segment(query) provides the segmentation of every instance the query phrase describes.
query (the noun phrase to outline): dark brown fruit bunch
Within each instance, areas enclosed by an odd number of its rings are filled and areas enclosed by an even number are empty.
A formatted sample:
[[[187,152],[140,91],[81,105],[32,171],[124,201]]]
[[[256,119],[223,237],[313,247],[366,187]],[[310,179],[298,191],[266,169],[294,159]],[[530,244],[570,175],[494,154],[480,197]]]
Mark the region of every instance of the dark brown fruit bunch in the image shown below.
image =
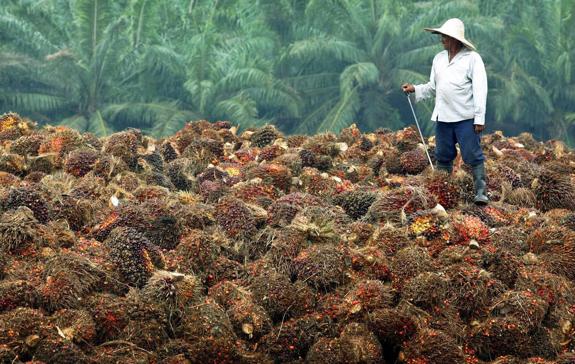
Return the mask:
[[[562,208],[571,210],[575,210],[575,187],[568,175],[562,175],[550,170],[544,170],[538,178],[534,191],[537,201],[537,207],[543,211],[548,211],[555,208]]]
[[[418,246],[408,246],[398,251],[392,261],[392,280],[395,286],[399,288],[403,287],[407,282],[408,280],[417,276],[422,273],[428,272],[433,270],[433,262],[431,257],[426,249]]]
[[[382,362],[383,356],[383,349],[376,336],[369,330],[365,324],[359,323],[351,323],[344,328],[339,338],[332,339],[324,338],[320,338],[311,348],[307,355],[306,360],[307,363],[324,363],[328,362],[333,364],[356,363],[375,363]]]
[[[305,357],[311,346],[322,336],[327,336],[333,330],[331,321],[328,316],[314,314],[292,319],[285,322],[281,326],[278,326],[260,340],[259,350],[270,355],[276,360],[283,362]]]
[[[274,142],[276,138],[280,136],[280,134],[272,125],[267,125],[255,131],[251,137],[251,141],[254,146],[262,148]]]
[[[45,284],[41,291],[45,307],[50,311],[52,311],[63,308],[79,308],[83,302],[83,298],[94,290],[103,288],[109,278],[106,273],[96,266],[90,261],[82,257],[75,254],[63,254],[61,255],[56,255],[48,260],[44,273]]]
[[[425,151],[419,148],[418,148],[405,152],[400,155],[400,162],[402,169],[404,173],[413,175],[421,173],[425,168],[429,166],[429,162],[426,155]]]
[[[346,265],[343,254],[335,247],[331,245],[313,245],[310,247],[300,252],[294,261],[297,278],[305,282],[312,287],[318,289],[331,289],[343,283],[345,279],[344,270]]]
[[[16,209],[20,206],[24,206],[30,209],[34,213],[34,217],[41,223],[44,224],[50,220],[51,214],[51,209],[48,202],[37,190],[30,186],[23,186],[21,187],[11,189],[6,199],[2,203],[4,210]]]
[[[418,335],[407,343],[403,353],[407,363],[415,363],[424,362],[428,363],[459,364],[465,362],[463,352],[452,337],[441,331],[429,329],[418,332]]]
[[[130,169],[136,168],[138,155],[137,153],[141,135],[134,131],[125,131],[110,135],[106,140],[103,147],[103,153],[112,155],[123,160]]]
[[[307,285],[301,282],[291,283],[290,278],[286,275],[270,270],[254,278],[249,288],[253,296],[254,302],[265,308],[274,322],[278,322],[286,318],[293,317],[312,310],[315,304],[314,294]]]
[[[6,212],[0,217],[0,253],[5,251],[15,253],[19,252],[33,245],[38,242],[39,234],[39,223],[33,215],[33,213],[28,207],[18,207],[18,209]]]
[[[64,163],[65,171],[70,174],[74,175],[76,177],[81,177],[91,171],[99,156],[99,153],[94,150],[90,149],[78,149],[71,152],[68,156]]]
[[[254,235],[256,231],[256,223],[253,214],[243,201],[230,197],[226,197],[217,204],[216,211],[216,220],[229,237],[234,238],[249,237]]]
[[[349,191],[336,196],[334,199],[334,202],[343,208],[348,215],[354,219],[358,219],[364,216],[367,212],[372,203],[376,200],[376,196],[374,193],[363,191]]]
[[[38,154],[38,150],[43,142],[44,140],[44,135],[37,133],[21,137],[14,141],[10,146],[10,152],[18,154],[22,156],[29,156],[27,155],[35,156]]]
[[[143,234],[132,228],[120,227],[113,230],[105,242],[109,250],[110,259],[114,264],[125,281],[132,286],[140,287],[144,286],[153,273],[156,268],[163,268],[165,264],[163,255],[159,248],[150,242]]]
[[[303,149],[299,152],[299,153],[302,163],[302,167],[315,167],[317,163],[317,159],[315,153],[309,150]]]
[[[19,280],[13,281],[5,280],[0,282],[0,312],[9,311],[18,307],[38,307],[40,300],[40,296],[37,288],[25,281]]]

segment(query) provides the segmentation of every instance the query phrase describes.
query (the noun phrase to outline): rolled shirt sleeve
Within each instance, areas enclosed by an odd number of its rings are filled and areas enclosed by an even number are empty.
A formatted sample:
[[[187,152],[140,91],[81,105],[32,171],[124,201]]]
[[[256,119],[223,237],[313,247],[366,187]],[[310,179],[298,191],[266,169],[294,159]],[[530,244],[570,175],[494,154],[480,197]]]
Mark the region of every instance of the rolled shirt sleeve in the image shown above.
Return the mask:
[[[487,78],[484,64],[481,57],[476,53],[474,53],[471,63],[472,70],[471,71],[472,86],[474,109],[474,124],[479,125],[485,125],[485,119],[487,95],[488,89]]]

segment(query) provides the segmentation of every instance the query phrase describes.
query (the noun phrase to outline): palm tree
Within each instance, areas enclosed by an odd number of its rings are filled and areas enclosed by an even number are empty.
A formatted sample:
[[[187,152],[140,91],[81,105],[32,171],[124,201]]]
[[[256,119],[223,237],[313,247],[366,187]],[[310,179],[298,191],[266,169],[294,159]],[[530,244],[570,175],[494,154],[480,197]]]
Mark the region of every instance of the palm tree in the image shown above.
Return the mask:
[[[516,125],[515,132],[527,129],[541,138],[561,138],[574,146],[575,140],[573,128],[575,124],[575,84],[573,75],[575,71],[575,44],[573,44],[572,30],[575,26],[575,0],[556,0],[542,3],[538,2],[521,2],[523,10],[519,16],[513,11],[514,16],[504,14],[506,36],[501,38],[499,45],[491,50],[493,55],[491,59],[496,69],[493,76],[495,115],[501,124]],[[516,2],[512,6],[520,5]]]
[[[355,120],[363,130],[372,130],[378,127],[400,128],[404,125],[400,111],[407,104],[399,90],[399,85],[404,82],[423,82],[428,78],[430,63],[434,54],[440,50],[438,43],[430,42],[430,36],[422,31],[423,25],[428,26],[464,9],[466,14],[478,13],[477,7],[471,2],[458,2],[458,5],[448,4],[439,5],[431,1],[420,1],[407,4],[398,0],[382,1],[368,0],[310,0],[304,9],[305,19],[296,24],[290,33],[295,38],[279,60],[278,74],[295,87],[307,102],[304,115],[294,131],[308,133],[328,130],[337,132]],[[420,110],[429,112],[430,104]]]
[[[256,4],[250,1],[226,2],[217,0],[213,2],[196,2],[190,12],[191,22],[184,27],[189,36],[182,45],[189,53],[185,55],[187,66],[185,88],[187,92],[184,98],[189,108],[197,112],[204,119],[230,119],[244,127],[257,126],[274,121],[273,114],[282,113],[292,116],[298,116],[301,102],[294,89],[273,75],[274,55],[274,43],[270,38],[271,34],[259,20],[260,15]]]
[[[103,135],[127,126],[135,126],[145,129],[155,124],[165,124],[175,119],[182,124],[192,113],[179,110],[174,102],[157,102],[137,92],[131,93],[139,97],[127,97],[127,90],[134,91],[128,85],[135,85],[134,69],[140,66],[140,73],[144,68],[142,59],[154,63],[151,54],[155,49],[143,43],[144,27],[155,23],[150,16],[153,2],[146,0],[133,0],[127,8],[111,0],[44,1],[36,4],[13,0],[14,5],[4,10],[0,17],[0,30],[7,35],[9,47],[3,51],[4,59],[9,51],[30,60],[29,64],[22,64],[22,73],[26,74],[13,90],[5,90],[0,97],[2,107],[44,114],[44,120],[53,122],[60,120],[61,124]],[[10,73],[5,72],[0,74],[4,78],[10,77]]]

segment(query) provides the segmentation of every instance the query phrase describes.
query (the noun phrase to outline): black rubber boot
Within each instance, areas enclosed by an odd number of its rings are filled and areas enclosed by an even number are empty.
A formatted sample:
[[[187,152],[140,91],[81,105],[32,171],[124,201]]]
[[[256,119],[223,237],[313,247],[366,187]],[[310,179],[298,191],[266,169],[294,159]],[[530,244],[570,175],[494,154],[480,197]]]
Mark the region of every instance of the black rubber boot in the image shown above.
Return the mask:
[[[489,201],[489,200],[486,194],[486,177],[484,165],[485,164],[481,163],[472,167],[472,171],[474,183],[475,192],[474,203],[477,205],[486,205]]]
[[[438,161],[436,164],[436,168],[439,170],[447,172],[449,174],[451,174],[453,169],[453,162],[443,163]]]

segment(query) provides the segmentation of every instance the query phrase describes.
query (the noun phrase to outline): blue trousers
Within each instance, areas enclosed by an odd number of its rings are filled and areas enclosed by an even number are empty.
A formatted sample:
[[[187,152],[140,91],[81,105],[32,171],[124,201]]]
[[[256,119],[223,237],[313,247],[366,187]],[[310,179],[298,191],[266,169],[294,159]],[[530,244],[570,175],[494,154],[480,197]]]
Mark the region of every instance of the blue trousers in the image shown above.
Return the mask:
[[[485,160],[480,143],[480,135],[474,132],[473,118],[457,122],[436,122],[436,140],[435,157],[438,162],[444,164],[450,164],[457,157],[457,151],[455,145],[458,142],[461,152],[463,161],[472,167],[482,163]]]

